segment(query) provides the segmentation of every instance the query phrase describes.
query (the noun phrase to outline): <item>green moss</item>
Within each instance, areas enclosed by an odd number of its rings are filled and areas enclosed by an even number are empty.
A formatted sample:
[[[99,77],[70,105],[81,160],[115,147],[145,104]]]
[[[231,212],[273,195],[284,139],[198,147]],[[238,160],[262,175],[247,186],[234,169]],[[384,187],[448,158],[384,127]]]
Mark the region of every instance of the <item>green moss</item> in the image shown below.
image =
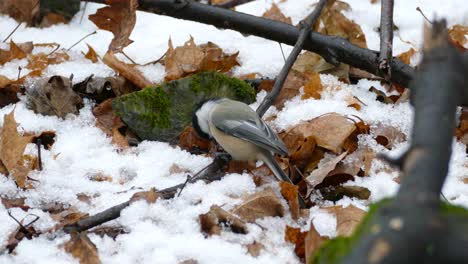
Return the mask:
[[[337,237],[326,242],[325,242],[315,254],[313,258],[311,259],[310,264],[320,264],[322,263],[331,264],[340,262],[341,259],[347,255],[355,244],[360,238],[364,234],[370,230],[371,226],[370,226],[374,216],[378,209],[387,204],[392,200],[390,199],[384,199],[371,205],[368,212],[364,218],[361,223],[356,229],[354,233],[351,237]]]

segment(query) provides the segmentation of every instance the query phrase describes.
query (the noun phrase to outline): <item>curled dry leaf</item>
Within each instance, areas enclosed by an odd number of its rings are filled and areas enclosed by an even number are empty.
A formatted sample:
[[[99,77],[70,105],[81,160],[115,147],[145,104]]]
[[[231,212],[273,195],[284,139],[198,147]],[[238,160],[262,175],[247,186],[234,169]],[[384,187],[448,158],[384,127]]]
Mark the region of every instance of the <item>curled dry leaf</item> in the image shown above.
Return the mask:
[[[374,135],[375,140],[381,145],[387,148],[387,149],[391,149],[397,144],[406,141],[406,135],[397,128],[392,126],[382,124],[378,124],[376,125],[371,127],[371,134]]]
[[[296,133],[302,134],[305,138],[313,136],[317,145],[324,148],[332,151],[336,153],[341,153],[343,148],[343,144],[348,137],[356,128],[355,124],[345,117],[336,113],[330,113],[318,117],[289,129],[285,134]]]
[[[238,217],[216,205],[211,206],[210,211],[205,214],[199,215],[199,218],[202,232],[203,232],[209,235],[218,235],[221,233],[223,225],[227,225],[234,233],[247,234],[248,232],[246,224],[243,220],[239,219]]]
[[[398,55],[397,58],[399,59],[403,62],[408,65],[410,65],[411,61],[411,59],[416,52],[416,50],[412,48],[409,49],[409,50]]]
[[[1,138],[0,151],[0,158],[3,164],[19,188],[29,189],[33,186],[28,182],[27,177],[29,173],[33,168],[34,164],[30,164],[24,154],[25,149],[27,144],[31,143],[34,136],[30,135],[20,135],[17,130],[17,124],[14,117],[14,110],[9,114],[4,116],[4,121]]]
[[[459,25],[455,25],[449,29],[448,33],[449,35],[449,39],[459,50],[464,51],[468,48],[464,46],[468,43],[468,38],[466,37],[468,34],[468,26],[461,25],[457,24]]]
[[[291,226],[286,225],[285,234],[285,241],[289,242],[295,245],[295,246],[294,250],[297,256],[301,259],[305,259],[305,239],[307,235],[307,232],[302,232],[301,233],[300,228],[289,227]]]
[[[97,248],[93,242],[89,238],[86,232],[74,232],[70,233],[71,239],[64,244],[65,251],[71,254],[71,255],[79,260],[80,264],[101,264],[98,253]]]
[[[155,203],[161,196],[157,191],[155,188],[152,188],[148,191],[144,191],[135,193],[130,200],[131,203],[136,202],[134,201],[144,200],[148,202],[149,203]]]
[[[142,89],[154,85],[145,78],[141,72],[137,70],[134,66],[121,61],[117,58],[113,52],[109,51],[104,55],[103,62],[109,67],[116,71],[122,76],[137,86]]]
[[[35,111],[34,112],[46,115],[54,115],[63,118],[68,114],[78,114],[79,109],[83,103],[81,97],[72,90],[70,79],[60,76],[53,76],[53,77],[41,79],[34,82],[33,84],[26,92],[28,99],[28,107]]]
[[[0,13],[6,14],[10,16],[16,20],[20,22],[25,22],[29,25],[33,24],[33,20],[39,15],[39,5],[40,0],[2,0],[0,3]]]
[[[243,203],[234,208],[231,212],[237,215],[242,219],[248,222],[255,222],[257,219],[270,216],[273,217],[277,216],[282,217],[284,214],[284,209],[279,199],[271,188],[268,188],[262,191],[252,194],[248,196],[243,199]]]
[[[347,155],[347,152],[343,152],[342,154],[334,157],[327,156],[319,162],[318,168],[311,172],[311,174],[305,179],[309,186],[310,187],[312,188],[321,183],[333,169],[335,169],[336,165]]]
[[[299,195],[297,186],[289,183],[283,181],[279,183],[280,185],[281,192],[282,196],[286,199],[289,205],[289,209],[291,213],[292,219],[297,221],[299,219],[300,215],[300,209],[298,199],[298,195]]]
[[[178,79],[188,75],[202,71],[214,71],[227,72],[233,67],[239,65],[237,60],[238,52],[231,55],[225,54],[219,46],[211,42],[197,46],[194,41],[193,37],[189,37],[191,38],[182,46],[177,47],[174,49],[171,38],[168,42],[168,49],[164,60],[166,75],[165,79],[168,81]]]
[[[366,214],[367,212],[352,205],[348,206],[349,207],[336,206],[325,208],[321,208],[330,213],[335,214],[337,221],[337,236],[343,236],[347,237],[351,236]]]
[[[317,251],[321,246],[322,244],[328,240],[328,238],[326,237],[322,237],[317,231],[314,225],[312,220],[310,224],[310,229],[307,233],[304,240],[305,248],[305,258],[306,262],[304,263],[311,263],[311,260],[314,256]]]
[[[262,16],[262,17],[278,21],[289,24],[292,24],[292,21],[290,17],[286,17],[275,3],[273,3],[269,10],[266,11]]]
[[[108,52],[115,53],[120,52],[127,46],[133,42],[133,41],[129,39],[131,33],[135,25],[136,19],[136,10],[138,6],[138,0],[106,0],[106,2],[109,6],[104,7],[97,10],[96,14],[90,15],[89,18],[98,28],[112,32],[114,37],[109,46]]]

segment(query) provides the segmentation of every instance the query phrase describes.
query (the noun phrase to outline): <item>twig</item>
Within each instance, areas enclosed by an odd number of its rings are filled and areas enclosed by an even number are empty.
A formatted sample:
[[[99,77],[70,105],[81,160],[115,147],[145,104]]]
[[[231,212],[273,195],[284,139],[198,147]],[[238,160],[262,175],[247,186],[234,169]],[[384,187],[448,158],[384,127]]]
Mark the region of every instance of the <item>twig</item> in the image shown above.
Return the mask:
[[[416,8],[416,9],[419,13],[420,11],[420,13],[427,22],[432,25],[434,23],[429,19],[428,18],[420,8],[419,6],[417,7]]]
[[[83,8],[83,12],[80,19],[80,25],[82,23],[84,16],[85,15],[88,3],[89,2],[85,2],[85,4]]]
[[[17,81],[20,79],[22,68],[23,67],[19,66],[18,69]]]
[[[177,197],[181,197],[180,196],[183,190],[189,182],[191,178],[190,174],[189,176],[188,174],[186,180],[184,183],[177,196]]]
[[[93,31],[95,32],[90,33],[83,37],[67,49],[67,51],[69,51],[75,46],[85,39],[92,35],[96,34],[97,32],[98,31]]]
[[[122,51],[121,53],[134,64],[136,65],[137,63],[124,52]]]
[[[279,94],[283,85],[292,66],[298,56],[302,50],[311,30],[312,25],[313,25],[320,15],[321,12],[328,0],[320,0],[320,1],[315,8],[311,14],[304,20],[300,22],[300,33],[296,43],[293,50],[289,55],[282,69],[276,79],[272,90],[265,98],[262,102],[257,109],[257,112],[261,117],[275,101]]]
[[[380,43],[379,64],[379,68],[382,72],[386,80],[389,80],[391,76],[391,70],[390,63],[392,59],[393,35],[393,14],[394,0],[381,0],[381,9],[380,32]]]
[[[153,61],[148,62],[142,65],[145,66],[152,64],[155,64],[159,62],[166,56],[167,52],[167,50],[164,54],[157,59]]]
[[[3,41],[4,43],[15,33],[22,23],[22,22],[18,23],[17,25],[10,33]]]
[[[284,52],[284,51],[280,42],[278,42],[281,52],[282,56],[284,61],[286,62],[286,58]]]
[[[39,171],[42,171],[43,167],[42,166],[41,149],[41,145],[42,141],[40,138],[38,138],[36,143],[38,154],[38,167]]]
[[[232,0],[223,3],[214,5],[214,6],[222,8],[232,8],[236,6],[241,5],[252,1],[254,0]]]

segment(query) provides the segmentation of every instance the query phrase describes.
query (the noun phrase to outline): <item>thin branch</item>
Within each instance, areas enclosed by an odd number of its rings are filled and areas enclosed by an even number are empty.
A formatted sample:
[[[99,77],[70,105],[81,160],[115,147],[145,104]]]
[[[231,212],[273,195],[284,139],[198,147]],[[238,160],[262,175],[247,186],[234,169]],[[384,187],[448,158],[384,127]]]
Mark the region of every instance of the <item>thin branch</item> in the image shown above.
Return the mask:
[[[95,32],[90,33],[83,37],[74,44],[67,49],[67,51],[69,51],[78,44],[85,39],[92,35],[96,34],[97,32],[98,31],[93,31]]]
[[[261,117],[275,101],[280,93],[286,79],[292,66],[296,60],[297,56],[299,55],[302,50],[311,30],[311,28],[316,21],[319,17],[323,8],[324,8],[328,0],[320,0],[311,14],[307,18],[300,22],[300,33],[296,43],[293,49],[289,55],[284,65],[276,79],[271,92],[264,99],[257,109],[257,112]]]
[[[19,22],[17,25],[10,33],[2,42],[4,42],[4,43],[15,33],[22,23],[23,22]]]
[[[380,32],[380,43],[379,64],[379,68],[382,72],[385,78],[385,79],[389,80],[391,75],[391,70],[390,63],[392,60],[393,34],[393,18],[394,0],[381,0],[381,9]]]

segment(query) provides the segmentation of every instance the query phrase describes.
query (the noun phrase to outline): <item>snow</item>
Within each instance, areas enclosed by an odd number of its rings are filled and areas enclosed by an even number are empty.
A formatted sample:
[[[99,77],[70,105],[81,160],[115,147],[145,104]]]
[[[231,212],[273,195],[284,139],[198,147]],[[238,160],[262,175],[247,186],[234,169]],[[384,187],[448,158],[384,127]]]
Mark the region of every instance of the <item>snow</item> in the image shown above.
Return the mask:
[[[20,132],[57,131],[56,141],[50,150],[42,150],[43,170],[33,172],[28,176],[39,181],[34,183],[35,189],[20,192],[10,178],[0,176],[0,195],[8,197],[24,196],[30,209],[27,213],[16,207],[10,211],[14,217],[29,223],[32,214],[41,217],[33,226],[43,232],[56,224],[49,214],[38,209],[41,205],[56,202],[93,214],[127,200],[136,192],[153,186],[160,189],[184,182],[187,173],[171,173],[170,168],[175,164],[193,174],[210,163],[210,158],[189,153],[166,143],[145,141],[138,146],[122,152],[118,151],[100,129],[95,126],[95,119],[92,113],[93,101],[86,101],[78,116],[70,115],[65,119],[55,117],[38,115],[27,109],[24,97],[20,102],[0,109],[0,117],[14,110]],[[322,236],[336,237],[336,218],[318,207],[311,208],[309,216],[295,223],[289,214],[282,218],[269,217],[248,225],[249,234],[240,235],[227,231],[218,236],[205,237],[200,230],[198,215],[207,212],[211,205],[217,204],[228,210],[240,203],[243,196],[259,191],[249,174],[229,174],[219,181],[208,184],[200,182],[186,186],[179,198],[150,204],[142,201],[134,203],[123,211],[120,217],[105,226],[122,226],[127,233],[119,235],[116,239],[90,234],[90,238],[97,247],[102,263],[176,263],[194,258],[199,263],[299,263],[291,244],[284,241],[285,225],[298,226],[307,231],[311,221]],[[197,44],[212,41],[229,53],[239,52],[240,65],[233,70],[235,75],[257,72],[263,76],[274,77],[285,63],[278,43],[198,23],[145,13],[138,11],[136,26],[130,38],[135,42],[125,49],[126,54],[141,65],[156,60],[166,52],[169,37],[175,46],[181,45],[192,36]],[[289,100],[281,111],[271,108],[266,115],[278,117],[270,122],[278,130],[285,130],[299,123],[330,112],[358,116],[370,124],[380,123],[397,127],[410,138],[413,110],[408,103],[386,105],[375,100],[376,95],[368,91],[371,86],[383,90],[379,82],[362,80],[354,86],[341,83],[333,76],[321,75],[322,82],[327,88],[321,100],[310,99],[301,100],[299,96]],[[98,29],[86,16],[94,13],[100,5],[89,3],[86,8],[85,20],[79,21],[83,14],[79,12],[67,26],[62,24],[43,29],[20,26],[12,38],[16,43],[31,41],[35,43],[57,43],[68,49],[79,39],[97,29],[97,33],[77,45],[69,52],[72,60],[56,65],[51,65],[44,71],[44,76],[62,75],[67,76],[73,74],[75,83],[93,74],[104,77],[114,75],[113,71],[102,63],[92,63],[83,57],[89,43],[102,57],[107,49],[113,34]],[[399,28],[394,41],[394,54],[405,52],[411,47],[419,49],[424,18],[414,9],[419,5],[429,17],[447,17],[449,25],[468,24],[468,7],[465,0],[437,1],[412,0],[395,2],[395,23]],[[14,254],[0,253],[0,263],[79,263],[64,251],[63,244],[70,238],[67,234],[61,232],[19,242]],[[399,175],[380,161],[374,160],[369,177],[359,178],[345,184],[364,186],[372,192],[369,201],[344,198],[335,204],[344,206],[353,205],[366,209],[369,203],[394,195],[399,187],[393,179]],[[463,144],[454,141],[449,173],[443,192],[450,202],[468,207],[468,185],[461,181],[468,175],[468,162]],[[366,36],[369,48],[376,50],[380,47],[377,29],[380,19],[380,5],[371,5],[369,0],[346,0],[353,8],[345,15],[360,24]],[[281,10],[296,23],[309,14],[315,1],[303,0],[276,1]],[[7,210],[0,203],[0,247],[4,248],[11,233],[17,228],[17,224],[7,214]],[[164,80],[164,68],[160,63],[137,67],[149,81],[158,83]],[[391,155],[402,153],[408,146],[407,142],[398,145],[390,152],[378,144],[371,136],[362,136],[359,141],[373,150]],[[259,16],[271,6],[272,0],[256,0],[237,8],[243,12]],[[13,79],[18,76],[18,67],[25,67],[27,63],[25,59],[12,61],[0,67],[0,74]],[[17,24],[13,19],[0,15],[0,39],[4,39]],[[258,257],[250,257],[245,246],[259,240],[265,246]],[[355,96],[365,103],[360,111],[348,106],[344,100]],[[110,176],[112,181],[94,182],[89,177],[96,174]],[[78,193],[93,197],[88,204],[77,199]],[[258,94],[254,109],[265,96],[263,92]],[[35,153],[35,147],[31,144],[27,149],[27,153]],[[53,47],[42,47],[40,51],[51,52]],[[287,56],[291,46],[282,45]],[[278,191],[278,185],[273,182],[269,186]],[[27,70],[23,69],[21,75],[27,74]],[[417,62],[417,54],[412,61]],[[411,45],[401,40],[410,41]]]

